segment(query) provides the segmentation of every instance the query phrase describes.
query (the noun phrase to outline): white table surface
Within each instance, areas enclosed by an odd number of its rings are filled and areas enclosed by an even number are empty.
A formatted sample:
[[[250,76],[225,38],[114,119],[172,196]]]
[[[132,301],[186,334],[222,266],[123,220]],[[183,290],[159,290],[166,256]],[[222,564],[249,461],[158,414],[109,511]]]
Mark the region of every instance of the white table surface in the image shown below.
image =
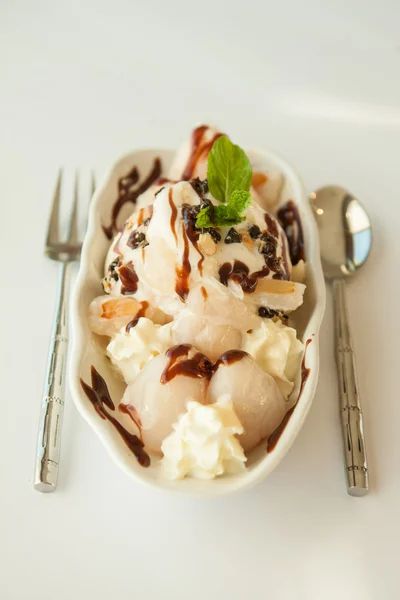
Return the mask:
[[[363,0],[231,1],[208,0],[196,5],[182,0],[122,1],[3,0],[0,4],[0,137],[2,292],[0,296],[2,368],[1,377],[0,600],[70,600],[124,598],[194,600],[261,598],[312,600],[389,600],[399,598],[400,468],[400,399],[396,387],[399,371],[398,346],[399,258],[400,178],[400,3],[396,0],[368,3]],[[268,146],[287,156],[300,170],[309,189],[334,181],[347,187],[361,198],[374,223],[374,251],[367,266],[349,286],[348,297],[365,414],[371,476],[371,493],[362,499],[347,497],[343,474],[333,347],[332,304],[329,294],[322,332],[320,382],[312,410],[290,453],[268,480],[245,494],[213,500],[196,500],[158,493],[136,484],[115,467],[98,438],[67,399],[59,488],[54,495],[42,495],[32,490],[32,472],[37,422],[55,294],[56,266],[42,256],[45,227],[57,166],[96,168],[98,175],[120,154],[139,146],[176,146],[199,120],[215,122],[243,146]]]

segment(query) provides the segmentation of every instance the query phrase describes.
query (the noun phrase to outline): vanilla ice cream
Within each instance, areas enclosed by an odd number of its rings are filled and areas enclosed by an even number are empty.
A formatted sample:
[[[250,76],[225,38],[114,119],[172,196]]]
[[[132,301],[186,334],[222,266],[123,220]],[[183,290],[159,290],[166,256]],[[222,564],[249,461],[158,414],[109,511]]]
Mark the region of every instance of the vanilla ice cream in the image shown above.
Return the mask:
[[[156,195],[153,205],[135,212],[112,244],[106,260],[106,274],[103,284],[106,291],[112,295],[133,293],[139,302],[144,300],[173,316],[179,313],[191,288],[197,283],[214,279],[231,288],[234,293],[255,307],[268,306],[285,311],[293,310],[302,303],[304,286],[294,283],[287,290],[284,285],[290,276],[291,267],[286,238],[277,221],[254,202],[246,209],[244,222],[232,228],[222,227],[200,231],[195,224],[197,214],[204,202],[219,204],[208,193],[200,192],[193,183],[184,181],[176,184],[167,184]],[[266,280],[271,280],[271,293],[259,284]]]

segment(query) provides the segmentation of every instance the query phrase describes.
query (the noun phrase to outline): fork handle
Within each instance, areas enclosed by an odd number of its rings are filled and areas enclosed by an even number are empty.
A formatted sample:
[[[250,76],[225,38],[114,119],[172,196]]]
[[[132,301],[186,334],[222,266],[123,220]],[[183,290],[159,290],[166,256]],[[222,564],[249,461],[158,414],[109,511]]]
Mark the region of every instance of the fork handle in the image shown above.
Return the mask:
[[[368,470],[361,405],[358,388],[354,350],[350,332],[345,297],[345,284],[343,279],[334,279],[333,284],[333,289],[335,304],[336,356],[338,375],[340,406],[340,415],[343,437],[346,478],[348,494],[354,496],[364,496],[369,490]]]
[[[41,406],[34,476],[34,489],[41,492],[54,492],[57,485],[62,429],[65,392],[65,373],[67,358],[68,336],[68,307],[69,273],[70,262],[61,262],[59,268],[59,279],[57,297],[57,304],[50,343],[43,398]]]

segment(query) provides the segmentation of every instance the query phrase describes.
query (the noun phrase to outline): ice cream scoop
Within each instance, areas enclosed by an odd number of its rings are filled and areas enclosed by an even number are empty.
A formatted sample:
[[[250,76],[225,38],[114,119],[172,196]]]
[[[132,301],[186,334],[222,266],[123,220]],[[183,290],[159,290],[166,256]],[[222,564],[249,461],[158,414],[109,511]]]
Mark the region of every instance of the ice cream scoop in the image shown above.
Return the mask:
[[[285,285],[290,277],[291,265],[286,237],[277,220],[254,201],[244,214],[244,221],[233,227],[227,226],[201,230],[196,225],[196,217],[205,201],[211,206],[220,204],[207,192],[198,190],[199,180],[168,183],[156,195],[153,205],[135,211],[112,244],[106,260],[106,270],[103,286],[106,292],[116,296],[133,294],[139,302],[146,301],[174,317],[182,308],[192,287],[199,282],[206,282],[213,278],[232,289],[235,294],[256,310],[261,306],[266,306],[286,312],[297,308],[302,302],[304,286],[300,284]],[[271,280],[269,286],[261,285],[267,280]]]

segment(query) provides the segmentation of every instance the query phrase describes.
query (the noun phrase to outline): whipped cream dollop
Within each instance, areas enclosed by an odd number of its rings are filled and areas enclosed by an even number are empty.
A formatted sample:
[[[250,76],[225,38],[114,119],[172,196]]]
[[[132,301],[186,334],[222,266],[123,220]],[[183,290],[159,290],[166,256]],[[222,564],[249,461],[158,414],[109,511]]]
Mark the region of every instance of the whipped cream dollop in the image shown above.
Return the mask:
[[[140,317],[135,327],[133,327],[127,332],[125,326],[113,338],[107,346],[107,352],[113,364],[118,368],[127,384],[131,383],[135,377],[150,360],[164,352],[173,345],[171,330],[171,323],[162,326],[155,324],[149,318]]]
[[[285,399],[289,396],[293,389],[294,385],[294,380],[299,369],[304,349],[304,345],[296,338],[296,330],[283,324],[279,321],[274,322],[272,319],[265,319],[259,326],[243,336],[243,344],[242,349],[250,354],[256,362],[258,366],[274,378]]]
[[[236,436],[243,433],[243,428],[233,409],[229,395],[223,395],[215,404],[205,405],[189,400],[187,404],[187,412],[181,415],[173,427],[174,431],[164,439],[161,448],[164,456],[161,462],[163,473],[168,479],[181,479],[187,476],[202,479],[212,479],[225,473],[237,473],[244,470],[246,458],[242,447]]]

